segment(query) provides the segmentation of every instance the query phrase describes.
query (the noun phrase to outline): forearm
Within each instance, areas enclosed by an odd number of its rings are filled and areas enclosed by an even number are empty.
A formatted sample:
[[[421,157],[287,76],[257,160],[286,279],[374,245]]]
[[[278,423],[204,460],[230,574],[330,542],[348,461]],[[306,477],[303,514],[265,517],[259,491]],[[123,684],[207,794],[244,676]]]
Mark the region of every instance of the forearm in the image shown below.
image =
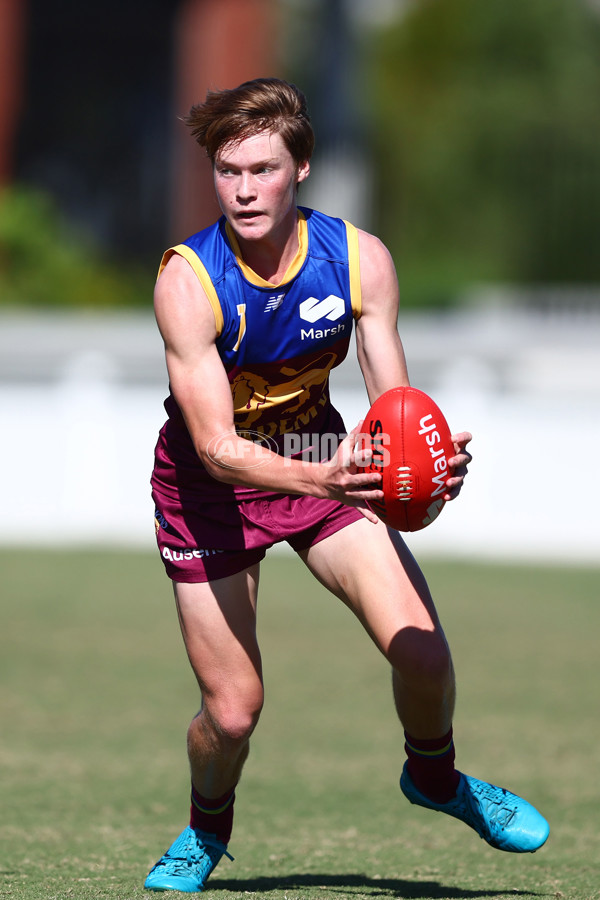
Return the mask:
[[[397,324],[399,308],[399,297],[398,282],[393,261],[389,252],[377,238],[364,232],[359,232],[359,240],[361,275],[362,313],[356,324],[357,354],[371,404],[384,393],[392,388],[410,385],[402,342],[398,333]]]
[[[385,392],[395,387],[406,386],[410,384],[402,342],[395,331],[382,334],[378,334],[376,339],[369,342],[361,335],[357,346],[359,363],[362,371],[370,403],[372,403]]]
[[[381,474],[369,471],[370,453],[360,448],[359,427],[355,427],[338,447],[332,459],[321,463],[313,463],[278,455],[270,450],[242,439],[233,432],[221,432],[220,436],[199,447],[199,454],[212,476],[225,483],[237,484],[277,493],[310,495],[318,498],[334,500],[360,509],[362,514],[372,522],[376,522],[377,518],[367,504],[381,500],[383,495],[380,488]]]
[[[267,491],[297,494],[306,494],[318,497],[327,497],[324,468],[327,464],[294,459],[274,453],[265,443],[255,442],[242,438],[233,431],[214,436],[208,439],[194,441],[198,455],[209,474],[217,480],[227,484],[233,484]]]

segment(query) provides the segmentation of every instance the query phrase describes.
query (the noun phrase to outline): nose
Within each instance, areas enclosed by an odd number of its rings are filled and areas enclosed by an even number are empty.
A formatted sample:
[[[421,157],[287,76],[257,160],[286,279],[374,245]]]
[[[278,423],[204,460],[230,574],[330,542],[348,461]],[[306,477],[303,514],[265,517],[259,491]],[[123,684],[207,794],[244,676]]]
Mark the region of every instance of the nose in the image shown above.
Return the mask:
[[[246,202],[250,201],[256,197],[256,189],[254,179],[251,173],[247,172],[242,172],[240,175],[237,186],[237,197],[239,202]]]

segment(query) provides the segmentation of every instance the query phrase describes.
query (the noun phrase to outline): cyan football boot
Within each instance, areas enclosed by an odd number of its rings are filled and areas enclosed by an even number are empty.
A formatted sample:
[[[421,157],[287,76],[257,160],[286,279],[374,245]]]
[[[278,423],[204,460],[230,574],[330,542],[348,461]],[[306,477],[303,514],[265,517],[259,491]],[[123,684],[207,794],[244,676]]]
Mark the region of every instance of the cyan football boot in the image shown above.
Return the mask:
[[[226,845],[217,840],[215,835],[196,830],[188,826],[179,836],[148,874],[144,886],[147,890],[162,891],[171,890],[190,893],[202,891],[207,880],[223,855],[233,858],[227,851]]]
[[[405,765],[400,780],[400,788],[411,803],[445,813],[461,820],[471,827],[491,846],[504,851],[520,853],[534,852],[544,844],[549,834],[549,825],[540,813],[524,799],[504,789],[461,773],[456,796],[446,803],[436,803],[420,793],[412,781]]]

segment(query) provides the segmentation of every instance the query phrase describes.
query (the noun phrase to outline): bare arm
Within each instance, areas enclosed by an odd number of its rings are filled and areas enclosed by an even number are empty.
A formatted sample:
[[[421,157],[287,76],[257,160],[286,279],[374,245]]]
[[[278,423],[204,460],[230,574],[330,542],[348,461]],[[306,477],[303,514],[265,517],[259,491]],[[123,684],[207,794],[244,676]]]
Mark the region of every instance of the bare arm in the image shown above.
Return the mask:
[[[362,300],[362,313],[356,328],[358,358],[371,404],[385,391],[394,387],[410,385],[404,351],[397,327],[399,304],[398,282],[394,265],[388,250],[378,238],[359,230],[359,244]]]
[[[391,256],[385,246],[374,236],[361,231],[359,237],[362,301],[362,314],[357,324],[357,354],[371,404],[384,392],[394,387],[410,385],[404,351],[397,327],[399,304],[399,292],[396,272]],[[448,493],[443,496],[445,500],[454,499],[460,491],[471,457],[465,447],[473,437],[467,431],[451,436],[455,446],[456,456],[447,461],[453,473],[447,482]]]
[[[155,313],[165,347],[167,365],[172,392],[182,412],[197,454],[211,476],[225,483],[243,485],[260,489],[335,499],[363,510],[366,500],[382,497],[375,485],[380,478],[357,468],[350,448],[352,438],[344,440],[334,460],[327,464],[308,463],[283,457],[238,436],[235,431],[232,395],[226,372],[217,350],[214,315],[205,293],[190,265],[180,255],[173,255],[163,271],[155,287]],[[375,518],[365,510],[367,518]]]

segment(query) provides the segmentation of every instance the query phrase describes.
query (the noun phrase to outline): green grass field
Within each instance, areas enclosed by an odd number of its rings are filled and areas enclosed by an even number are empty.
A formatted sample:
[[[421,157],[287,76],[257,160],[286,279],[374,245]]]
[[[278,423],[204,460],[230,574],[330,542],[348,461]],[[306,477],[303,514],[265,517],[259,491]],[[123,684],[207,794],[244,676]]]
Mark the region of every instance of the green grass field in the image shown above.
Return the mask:
[[[524,794],[549,818],[552,830],[548,844],[535,855],[517,856],[492,850],[460,822],[408,805],[397,786],[403,755],[400,728],[394,719],[387,666],[349,613],[323,591],[293,558],[273,555],[263,568],[259,622],[265,666],[267,703],[238,792],[236,826],[230,848],[236,861],[222,860],[205,893],[217,900],[338,900],[370,898],[446,898],[470,900],[510,898],[600,898],[600,731],[597,672],[600,659],[600,570],[428,563],[424,565],[454,652],[460,694],[455,729],[459,767]],[[180,638],[169,585],[157,556],[143,553],[20,551],[1,550],[2,577],[0,791],[0,897],[19,900],[151,897],[141,887],[148,869],[186,823],[189,802],[185,731],[199,701]]]

